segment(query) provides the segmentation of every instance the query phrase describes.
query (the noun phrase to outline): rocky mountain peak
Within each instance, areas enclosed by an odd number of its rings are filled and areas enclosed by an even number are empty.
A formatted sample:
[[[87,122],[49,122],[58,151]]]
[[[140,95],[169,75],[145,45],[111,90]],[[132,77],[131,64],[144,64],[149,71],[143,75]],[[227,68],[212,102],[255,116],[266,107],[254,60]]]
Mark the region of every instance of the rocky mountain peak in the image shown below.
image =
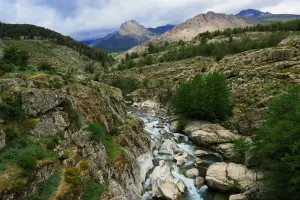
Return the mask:
[[[178,25],[169,31],[166,32],[160,39],[174,41],[182,40],[187,41],[191,40],[199,34],[199,33],[207,31],[211,31],[220,30],[228,28],[242,27],[247,26],[247,24],[244,20],[232,15],[228,15],[220,13],[217,13],[210,11],[209,12],[201,14],[189,19],[183,23]]]
[[[136,20],[129,20],[123,23],[118,31],[119,34],[122,35],[129,35],[146,36],[153,35],[150,31],[143,26],[139,24]]]

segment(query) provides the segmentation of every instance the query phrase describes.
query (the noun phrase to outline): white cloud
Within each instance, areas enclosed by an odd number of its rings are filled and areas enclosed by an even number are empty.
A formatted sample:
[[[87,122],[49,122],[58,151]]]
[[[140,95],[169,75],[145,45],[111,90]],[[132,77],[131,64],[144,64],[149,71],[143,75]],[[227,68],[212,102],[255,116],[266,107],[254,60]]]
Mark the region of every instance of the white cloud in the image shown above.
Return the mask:
[[[259,0],[190,0],[0,0],[0,20],[4,22],[13,23],[29,23],[49,28],[67,35],[75,36],[80,39],[86,39],[93,37],[102,36],[109,31],[117,29],[125,20],[135,19],[145,26],[149,26],[153,27],[166,24],[176,24],[181,22],[200,13],[211,11],[234,14],[243,9],[252,8],[259,9],[276,13],[300,13],[300,5],[299,0],[267,0],[263,1]]]

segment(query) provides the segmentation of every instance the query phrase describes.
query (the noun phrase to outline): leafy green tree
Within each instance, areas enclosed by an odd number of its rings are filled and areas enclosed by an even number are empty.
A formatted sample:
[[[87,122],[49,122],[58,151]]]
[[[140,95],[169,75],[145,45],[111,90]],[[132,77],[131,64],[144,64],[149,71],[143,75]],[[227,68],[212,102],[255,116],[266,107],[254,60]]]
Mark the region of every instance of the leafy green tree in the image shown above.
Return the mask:
[[[195,119],[212,121],[213,120],[224,120],[227,116],[231,114],[231,106],[229,100],[229,90],[227,86],[226,79],[219,73],[215,72],[204,76],[199,75],[194,78],[192,82],[188,83],[184,83],[180,86],[174,99],[172,104],[174,108],[176,114],[182,116]]]
[[[300,199],[300,102],[299,104],[300,96],[300,85],[297,85],[288,90],[288,92],[280,96],[270,103],[267,116],[266,115],[265,120],[256,135],[256,139],[255,143],[257,156],[261,159],[262,165],[266,171],[265,178],[266,183],[270,190],[270,192],[266,195],[266,199],[279,200],[287,199],[292,200],[296,200]]]

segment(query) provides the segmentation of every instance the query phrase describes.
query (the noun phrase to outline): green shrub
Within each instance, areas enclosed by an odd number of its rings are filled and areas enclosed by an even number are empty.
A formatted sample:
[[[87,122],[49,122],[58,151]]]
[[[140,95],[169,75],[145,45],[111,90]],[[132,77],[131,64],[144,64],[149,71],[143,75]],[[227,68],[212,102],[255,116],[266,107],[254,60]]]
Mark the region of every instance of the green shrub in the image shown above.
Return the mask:
[[[70,118],[71,123],[74,123],[75,127],[78,128],[80,127],[80,118],[78,114],[74,108],[73,107],[71,100],[67,99],[65,100],[64,100],[62,104],[61,104],[64,109],[68,114],[69,120]]]
[[[22,108],[22,100],[21,95],[17,95],[12,98],[8,98],[5,103],[0,103],[0,117],[11,120],[20,120],[24,118],[25,117],[25,113]]]
[[[119,156],[122,151],[120,147],[121,146],[118,146],[115,142],[113,137],[111,136],[106,136],[104,140],[103,139],[103,143],[105,147],[109,160],[112,161]]]
[[[245,155],[247,150],[249,150],[250,146],[249,142],[242,138],[238,139],[237,139],[233,141],[233,150],[235,155],[234,156],[235,162],[239,163],[244,164]]]
[[[90,63],[86,65],[85,68],[85,72],[92,73],[96,72],[95,71],[95,68],[93,63]]]
[[[100,184],[95,181],[96,180],[90,179],[86,182],[84,189],[84,192],[81,198],[81,200],[99,200],[101,196],[108,187],[106,184]]]
[[[22,50],[15,46],[12,45],[5,48],[4,49],[4,54],[3,58],[5,62],[16,65],[21,66],[27,66],[29,57],[29,55],[27,51]]]
[[[120,88],[124,94],[128,94],[138,89],[139,85],[139,81],[137,79],[124,77],[117,77],[112,81],[110,85],[114,86],[115,87]]]
[[[54,140],[49,140],[47,143],[47,149],[50,150],[54,150],[56,148],[57,144]]]
[[[97,123],[95,122],[93,122],[89,124],[89,131],[93,133],[93,139],[97,141],[101,140],[101,139],[103,136],[104,131],[102,127]]]
[[[80,171],[78,168],[74,167],[72,168],[66,168],[65,171],[64,178],[66,182],[74,185],[78,185],[79,184],[81,180]]]
[[[300,113],[300,106],[299,102],[300,98],[300,84],[289,89],[288,92],[278,97],[269,104],[268,112],[262,125],[257,132],[256,136],[255,145],[256,146],[255,153],[261,160],[263,168],[266,172],[264,175],[266,183],[270,191],[267,195],[268,199],[279,200],[284,199],[295,200],[300,199],[300,175],[299,171],[300,167]]]
[[[17,161],[17,164],[25,170],[25,171],[30,173],[31,172],[35,170],[37,165],[37,158],[33,155],[31,155],[28,151],[24,151],[26,152],[21,153]]]
[[[196,76],[192,82],[188,83],[181,84],[172,102],[172,105],[176,114],[184,117],[202,120],[210,120],[208,121],[217,120],[223,120],[231,114],[231,106],[229,102],[229,90],[226,83],[226,79],[220,74],[215,72],[204,76]]]
[[[176,128],[177,130],[175,131],[179,132],[182,132],[185,128],[187,124],[187,119],[186,118],[181,116],[180,118],[179,116],[178,123]]]
[[[46,71],[50,72],[54,71],[54,70],[53,66],[49,63],[45,62],[43,62],[39,64],[38,69],[40,71]]]
[[[17,127],[11,126],[7,126],[5,129],[5,135],[6,143],[8,143],[13,140],[19,136],[20,136],[20,131]]]

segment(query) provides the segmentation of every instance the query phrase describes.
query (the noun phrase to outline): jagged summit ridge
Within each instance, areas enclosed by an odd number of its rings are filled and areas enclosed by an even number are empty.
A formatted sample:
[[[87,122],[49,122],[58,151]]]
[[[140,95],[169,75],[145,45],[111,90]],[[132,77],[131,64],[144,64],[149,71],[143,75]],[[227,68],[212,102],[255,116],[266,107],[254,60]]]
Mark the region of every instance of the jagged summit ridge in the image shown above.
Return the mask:
[[[232,15],[228,15],[220,13],[216,13],[211,11],[208,12],[203,14],[200,14],[190,19],[189,19],[183,23],[176,26],[172,29],[163,34],[160,38],[162,40],[166,40],[175,41],[182,40],[187,41],[191,40],[199,34],[199,33],[207,31],[212,31],[226,29],[224,28],[244,27],[248,25],[245,20],[244,20]]]
[[[118,31],[119,34],[122,35],[129,35],[146,36],[150,36],[155,34],[151,32],[143,26],[139,24],[136,20],[129,20],[123,23]]]

